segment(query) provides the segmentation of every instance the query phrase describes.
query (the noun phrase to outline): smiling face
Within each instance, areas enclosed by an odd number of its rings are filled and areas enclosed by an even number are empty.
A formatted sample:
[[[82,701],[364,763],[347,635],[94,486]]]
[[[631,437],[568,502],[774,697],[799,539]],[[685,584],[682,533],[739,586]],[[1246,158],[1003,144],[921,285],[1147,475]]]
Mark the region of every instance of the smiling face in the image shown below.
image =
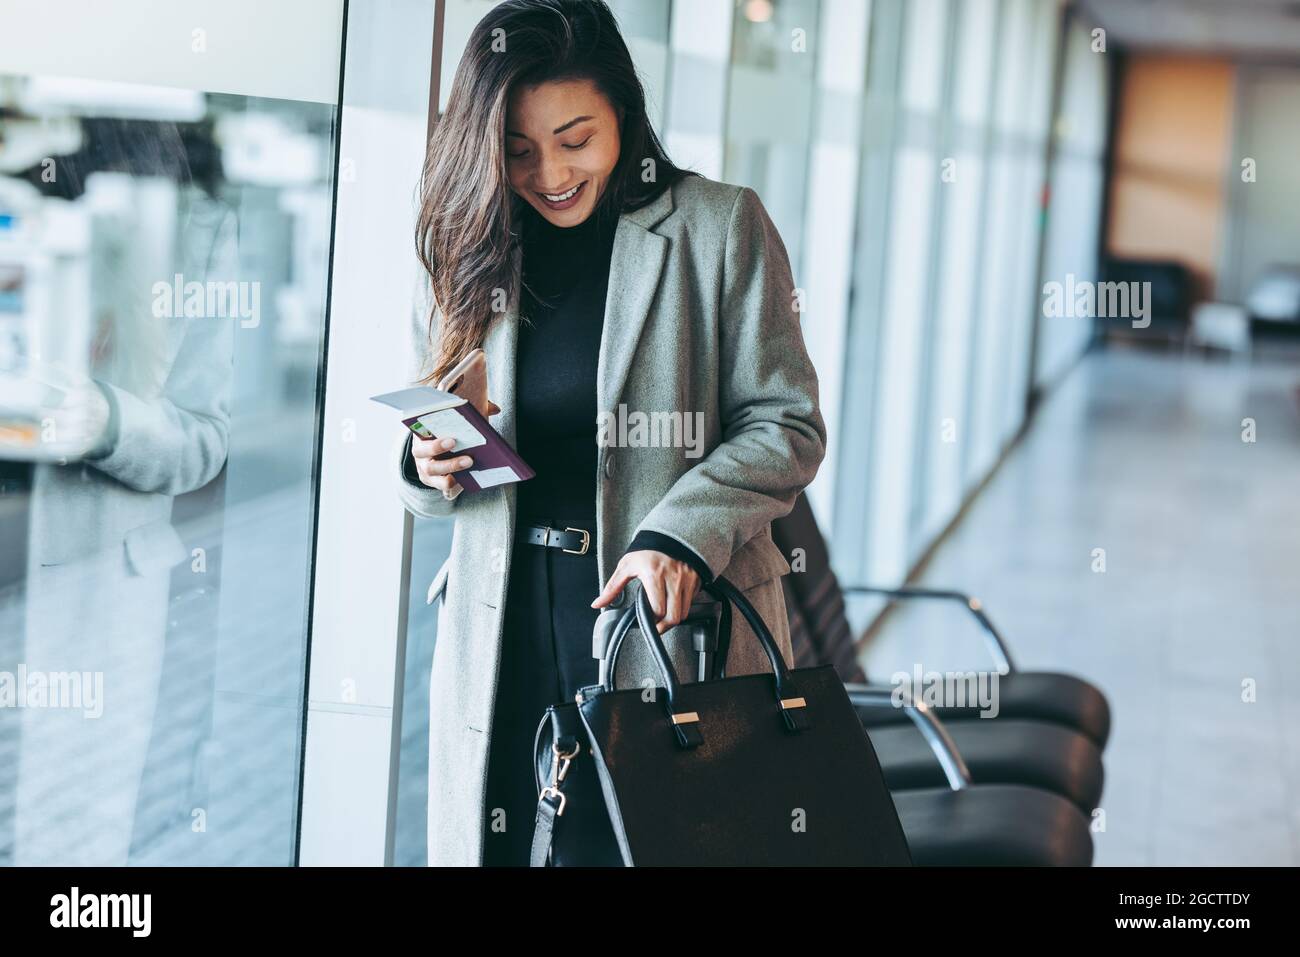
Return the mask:
[[[517,87],[512,93],[507,107],[505,152],[509,186],[553,225],[568,228],[586,221],[601,198],[620,156],[619,118],[613,106],[590,79],[549,81],[532,87]]]

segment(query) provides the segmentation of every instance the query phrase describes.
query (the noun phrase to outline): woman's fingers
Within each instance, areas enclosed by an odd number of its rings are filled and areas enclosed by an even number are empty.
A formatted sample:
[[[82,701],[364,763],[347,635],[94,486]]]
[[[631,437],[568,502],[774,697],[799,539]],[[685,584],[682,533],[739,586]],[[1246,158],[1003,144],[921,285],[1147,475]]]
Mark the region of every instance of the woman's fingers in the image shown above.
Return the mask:
[[[668,590],[659,576],[652,574],[640,574],[639,577],[654,613],[659,622],[658,629],[660,634],[664,632],[663,622],[666,612]]]
[[[447,492],[452,491],[458,484],[451,474],[472,466],[472,457],[462,456],[440,459],[434,457],[446,452],[455,445],[455,440],[450,438],[440,439],[422,439],[417,437],[412,439],[412,454],[417,474],[424,485]]]
[[[597,608],[606,606],[632,578],[639,579],[657,620],[657,630],[661,635],[685,619],[699,581],[697,573],[687,565],[658,552],[645,550],[630,553],[621,560],[609,582],[591,607]]]
[[[661,626],[661,633],[669,628],[680,624],[687,616],[699,582],[698,574],[692,569],[688,568],[684,570],[679,569],[675,581],[675,587],[671,593],[672,597],[669,603],[668,614]]]
[[[608,605],[634,575],[625,565],[620,564],[598,597],[592,602],[591,607],[600,608]]]

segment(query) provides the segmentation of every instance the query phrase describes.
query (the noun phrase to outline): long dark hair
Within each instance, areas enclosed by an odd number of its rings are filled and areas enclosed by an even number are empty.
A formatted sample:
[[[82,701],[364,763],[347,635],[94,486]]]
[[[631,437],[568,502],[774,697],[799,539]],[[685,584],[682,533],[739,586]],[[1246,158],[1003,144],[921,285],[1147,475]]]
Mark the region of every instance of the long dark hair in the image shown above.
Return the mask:
[[[510,94],[517,85],[531,86],[552,80],[589,79],[611,103],[620,119],[620,156],[593,216],[604,221],[647,204],[685,175],[693,175],[670,162],[647,117],[644,91],[612,12],[603,0],[506,0],[492,9],[475,27],[455,76],[446,111],[434,129],[421,179],[416,239],[417,252],[432,281],[433,305],[441,312],[441,329],[431,369],[422,381],[436,381],[470,350],[481,345],[495,312],[518,291],[512,260],[524,203],[508,185],[505,155],[505,120]]]

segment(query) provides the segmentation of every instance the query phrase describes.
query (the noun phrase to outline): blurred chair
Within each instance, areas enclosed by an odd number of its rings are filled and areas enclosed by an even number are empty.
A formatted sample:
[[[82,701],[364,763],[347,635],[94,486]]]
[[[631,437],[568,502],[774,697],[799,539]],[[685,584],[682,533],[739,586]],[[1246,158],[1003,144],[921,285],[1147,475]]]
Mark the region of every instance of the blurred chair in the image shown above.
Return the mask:
[[[984,627],[997,664],[997,716],[989,719],[978,705],[934,709],[978,784],[1032,785],[1061,795],[1088,815],[1099,803],[1105,779],[1101,751],[1109,731],[1109,712],[1104,698],[1093,686],[1067,675],[1015,672],[1003,640],[976,602],[952,592],[863,588],[897,597],[949,599],[959,596]],[[892,685],[869,685],[859,666],[840,588],[829,563],[829,555],[805,496],[800,495],[791,514],[773,524],[773,540],[789,555],[795,547],[803,549],[806,569],[783,577],[797,667],[832,663],[846,684],[879,757],[890,790],[908,790],[940,786],[946,778],[927,741],[915,733],[905,709],[881,707],[876,698],[896,693]],[[858,697],[872,706],[857,706]]]
[[[893,599],[954,602],[965,608],[979,628],[999,675],[999,717],[981,720],[978,707],[940,707],[935,714],[947,724],[975,721],[987,725],[1009,720],[1030,720],[1056,725],[1082,733],[1101,751],[1105,748],[1110,730],[1110,709],[1104,695],[1093,685],[1072,675],[1044,672],[1029,672],[1016,670],[1007,644],[977,599],[956,591],[917,588],[841,587],[831,567],[828,549],[805,495],[800,494],[790,514],[772,524],[773,541],[788,555],[801,548],[806,561],[805,570],[785,576],[787,605],[799,609],[798,633],[792,632],[797,667],[830,662],[846,683],[864,683],[868,680],[857,659],[857,649],[845,609],[844,594],[879,594]],[[907,724],[906,716],[897,714],[873,716],[872,725]]]
[[[977,601],[955,593],[915,589],[860,589],[914,599],[961,600],[980,624],[999,668],[999,716],[981,719],[977,708],[930,708],[888,685],[870,686],[859,663],[841,592],[829,562],[828,552],[805,496],[800,494],[790,515],[773,523],[773,538],[786,554],[802,548],[806,569],[783,577],[796,667],[833,663],[868,733],[893,796],[915,861],[918,865],[1088,866],[1093,858],[1089,812],[1099,802],[1103,780],[1101,752],[1110,731],[1109,709],[1104,697],[1092,686],[1071,676],[1015,671],[1005,643]]]
[[[1245,310],[1249,317],[1251,336],[1272,340],[1294,340],[1300,337],[1300,264],[1274,264],[1265,269],[1252,284],[1246,297]]]
[[[1118,333],[1126,337],[1163,338],[1184,342],[1188,333],[1193,295],[1193,284],[1191,272],[1183,263],[1171,260],[1155,260],[1120,258],[1109,258],[1105,266],[1105,283],[1151,283],[1148,302],[1150,325],[1144,328],[1134,328],[1130,322],[1114,317],[1100,319],[1101,328],[1108,333]]]
[[[897,707],[893,690],[854,683],[846,686],[856,711],[865,719],[874,714],[901,715],[912,722],[940,779],[940,786],[903,789],[890,781],[891,793],[915,866],[1090,866],[1093,855],[1090,821],[1078,804],[1052,791],[1022,784],[976,784],[958,745],[944,725],[925,704],[904,693]],[[786,597],[797,657],[807,657],[809,630],[787,585]],[[881,729],[869,729],[869,735],[889,782],[888,756],[880,744]]]
[[[1233,303],[1206,301],[1196,304],[1192,310],[1189,345],[1225,352],[1235,356],[1248,356],[1251,350],[1251,331],[1249,315],[1246,309]]]

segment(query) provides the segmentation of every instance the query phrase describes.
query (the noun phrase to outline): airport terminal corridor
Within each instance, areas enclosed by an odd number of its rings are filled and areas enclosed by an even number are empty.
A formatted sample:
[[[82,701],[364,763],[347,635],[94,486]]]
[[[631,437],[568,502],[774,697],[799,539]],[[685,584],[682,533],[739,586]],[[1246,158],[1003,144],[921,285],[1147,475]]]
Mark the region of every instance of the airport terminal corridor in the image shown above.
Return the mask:
[[[1114,707],[1103,797],[1104,831],[1094,830],[1097,865],[1300,865],[1300,742],[1288,731],[1300,726],[1300,705],[1285,676],[1300,674],[1300,595],[1293,572],[1300,560],[1300,401],[1294,356],[1258,353],[1249,361],[1114,347],[1087,354],[1037,412],[1026,432],[935,554],[916,584],[957,588],[978,597],[1010,645],[1017,668],[1082,674],[1106,689]],[[867,673],[879,681],[920,661],[927,671],[970,670],[989,666],[976,629],[960,607],[897,606],[865,653]]]
[[[899,827],[914,866],[1268,866],[1300,864],[1300,262],[1300,2],[1296,0],[630,0],[68,0],[59,19],[19,0],[0,0],[0,873],[11,867],[459,867],[494,863],[491,836],[508,828],[516,865],[717,864],[899,864]],[[612,620],[575,615],[633,581],[674,598],[658,611],[695,703],[668,716],[681,763],[576,722],[585,748],[565,792],[544,786],[558,705],[578,704],[552,664],[614,658]],[[713,599],[731,583],[790,657],[830,691],[788,693],[776,648],[732,647]],[[774,665],[783,728],[837,735],[771,738],[773,712],[740,722],[739,665]],[[996,649],[970,612],[981,607],[999,627],[1020,675],[989,689]],[[589,597],[546,570],[594,557],[600,572]],[[1029,875],[1075,928],[1079,896]],[[800,773],[783,748],[827,743],[819,769]],[[641,684],[674,686],[631,642]],[[1110,879],[1141,895],[1168,890],[1135,871]],[[632,676],[591,693],[592,711],[611,707]],[[981,717],[959,686],[924,675],[976,677]],[[675,789],[656,803],[622,769]],[[901,699],[920,681],[931,716]],[[597,256],[579,239],[613,225]],[[1009,915],[1050,913],[1022,896]],[[923,604],[914,587],[956,592]],[[981,891],[1005,904],[1003,879]]]

